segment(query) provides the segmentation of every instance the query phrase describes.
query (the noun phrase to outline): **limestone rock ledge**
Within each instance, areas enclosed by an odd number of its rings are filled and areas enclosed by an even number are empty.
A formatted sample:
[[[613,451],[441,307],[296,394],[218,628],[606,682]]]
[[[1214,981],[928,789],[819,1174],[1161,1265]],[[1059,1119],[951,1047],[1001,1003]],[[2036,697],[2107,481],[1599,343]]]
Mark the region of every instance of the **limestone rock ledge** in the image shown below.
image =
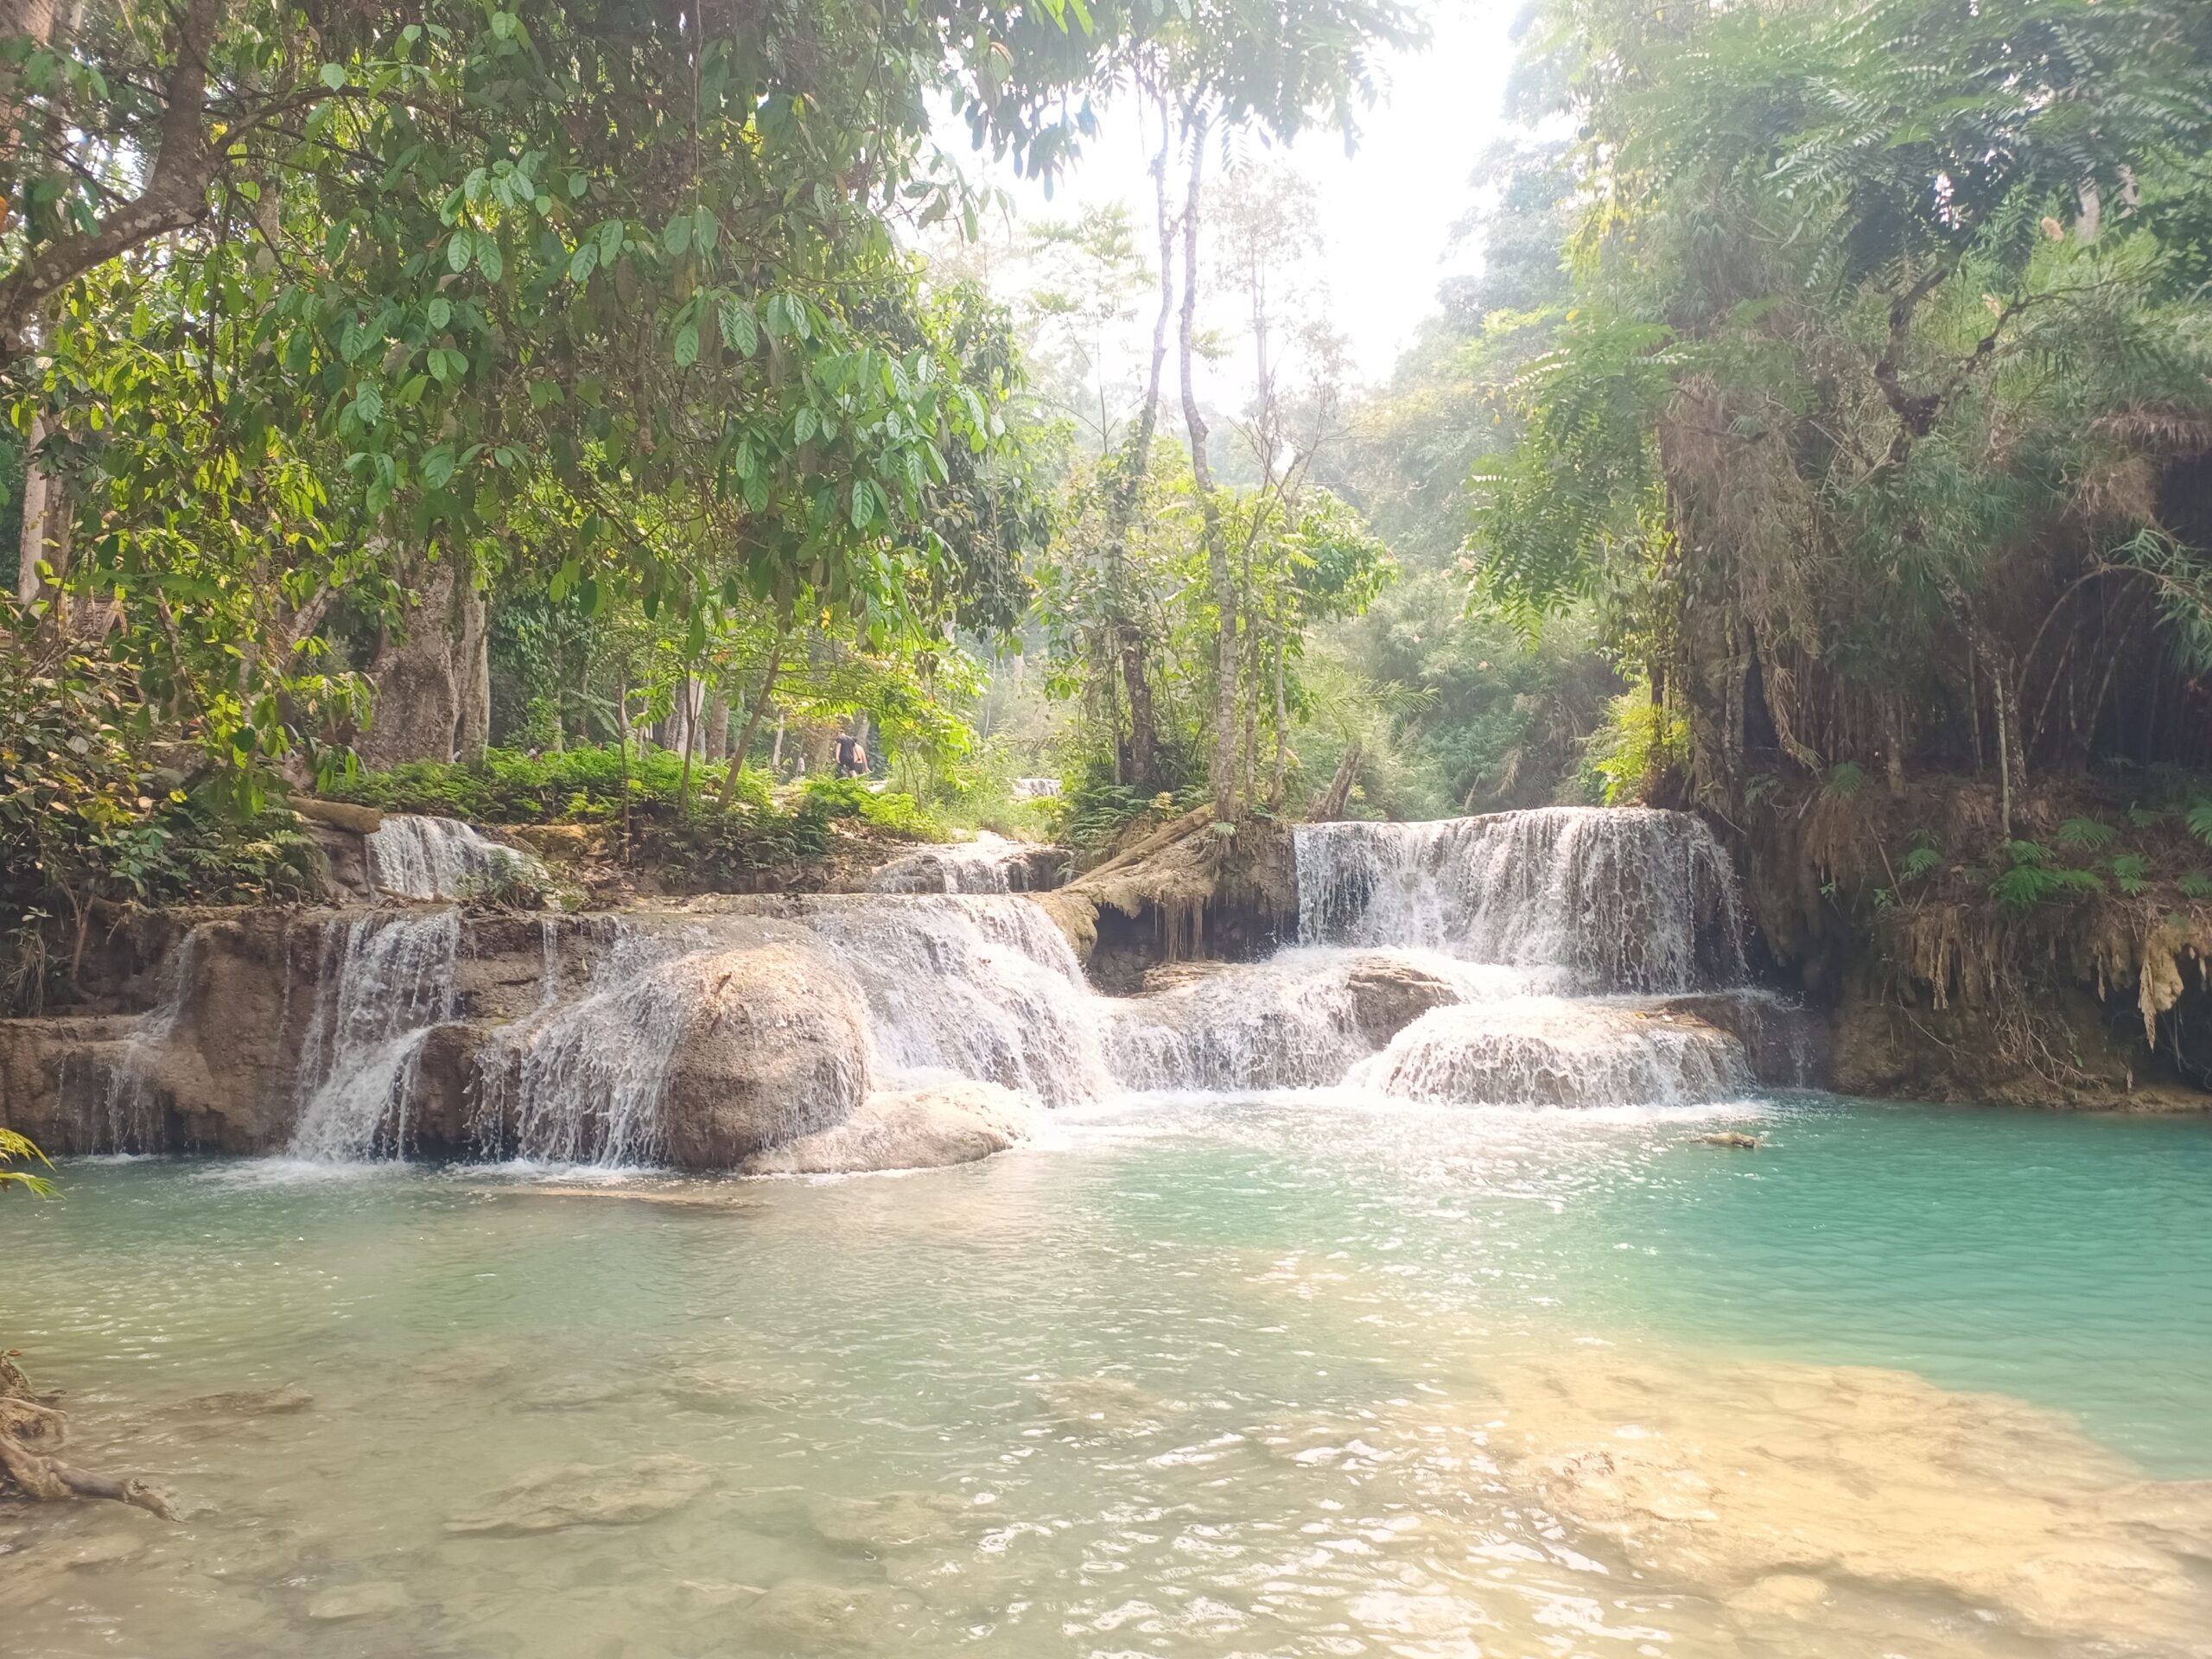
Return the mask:
[[[663,953],[628,971],[622,941],[641,924],[607,916],[460,915],[437,1010],[414,1033],[402,1091],[375,1150],[425,1156],[505,1156],[523,1149],[521,1114],[531,1097],[516,1082],[534,1057],[567,1078],[579,1058],[607,1077],[654,1061],[639,1032],[656,1020],[665,1040],[654,1135],[639,1160],[692,1171],[805,1173],[936,1167],[985,1157],[1026,1138],[1032,1122],[1026,1098],[991,1084],[955,1082],[896,1093],[874,1089],[865,998],[804,931],[766,914],[725,927],[711,948]],[[118,976],[109,1010],[0,1020],[0,1119],[54,1154],[190,1152],[258,1155],[285,1152],[334,1060],[334,1041],[350,1017],[340,984],[350,957],[361,972],[360,931],[437,918],[439,911],[246,910],[205,918],[166,953]],[[375,984],[372,997],[423,997],[417,987]],[[594,1156],[594,1142],[568,1154]]]
[[[995,1084],[963,1079],[911,1090],[873,1092],[846,1121],[746,1157],[737,1166],[748,1174],[809,1174],[926,1169],[977,1160],[1027,1140],[1034,1128],[1038,1109],[1019,1094]]]

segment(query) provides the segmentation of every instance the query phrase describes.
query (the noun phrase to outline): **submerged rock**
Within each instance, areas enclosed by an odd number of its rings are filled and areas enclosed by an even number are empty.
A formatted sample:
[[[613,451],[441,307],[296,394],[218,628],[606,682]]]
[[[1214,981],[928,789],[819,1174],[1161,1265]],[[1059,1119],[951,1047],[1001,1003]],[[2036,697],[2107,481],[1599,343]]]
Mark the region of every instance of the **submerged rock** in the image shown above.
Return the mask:
[[[1892,1604],[1942,1599],[1988,1627],[2076,1651],[2212,1655],[2212,1592],[2201,1570],[2212,1541],[2212,1482],[2158,1481],[2086,1439],[2069,1418],[2002,1396],[1943,1390],[1910,1372],[1690,1357],[1675,1363],[1588,1351],[1565,1363],[1496,1376],[1499,1405],[1484,1408],[1509,1479],[1568,1524],[1609,1541],[1639,1569],[1717,1596],[1753,1631],[1779,1625],[1848,1635],[1839,1597],[1863,1605],[1870,1590]],[[1890,1640],[1888,1650],[1927,1651],[1920,1643]]]
[[[297,1387],[227,1390],[195,1396],[178,1403],[177,1412],[196,1414],[249,1415],[289,1414],[312,1408],[315,1396]]]
[[[405,1611],[414,1604],[404,1586],[393,1581],[373,1581],[337,1587],[315,1595],[308,1602],[305,1609],[308,1618],[322,1622],[338,1622],[368,1617],[385,1616]]]
[[[888,1653],[898,1646],[899,1597],[883,1585],[849,1586],[793,1577],[772,1586],[746,1611],[748,1618],[788,1642],[798,1642],[810,1650],[823,1649],[855,1652]]]
[[[841,1547],[874,1551],[892,1551],[953,1537],[971,1506],[952,1495],[895,1491],[874,1498],[817,1497],[807,1505],[810,1525],[824,1541]]]
[[[1038,1109],[1021,1096],[993,1083],[956,1081],[908,1090],[873,1092],[845,1122],[750,1155],[740,1166],[744,1173],[794,1174],[925,1169],[973,1161],[1004,1150],[1028,1138]]]
[[[672,1454],[658,1454],[620,1464],[551,1465],[531,1471],[477,1508],[455,1516],[445,1524],[448,1534],[524,1535],[579,1526],[631,1525],[650,1521],[684,1507],[709,1484],[706,1470],[690,1459]]]

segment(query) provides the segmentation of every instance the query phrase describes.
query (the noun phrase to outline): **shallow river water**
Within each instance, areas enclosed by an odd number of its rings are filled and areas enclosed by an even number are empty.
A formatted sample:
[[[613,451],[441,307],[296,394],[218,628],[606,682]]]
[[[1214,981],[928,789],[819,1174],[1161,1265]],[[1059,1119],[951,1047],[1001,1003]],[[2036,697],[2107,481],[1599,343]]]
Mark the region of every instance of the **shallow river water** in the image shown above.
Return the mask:
[[[80,1462],[154,1476],[180,1497],[180,1525],[108,1504],[0,1510],[0,1651],[16,1656],[1211,1656],[2206,1655],[2212,1635],[2212,1122],[1935,1111],[1803,1096],[1688,1113],[1430,1107],[1339,1091],[1258,1098],[1146,1099],[1057,1113],[1046,1142],[955,1171],[823,1181],[686,1182],[532,1170],[151,1160],[67,1164],[62,1203],[0,1202],[9,1332],[41,1382],[69,1389]],[[1699,1145],[1698,1135],[1741,1124],[1766,1136],[1753,1154]]]

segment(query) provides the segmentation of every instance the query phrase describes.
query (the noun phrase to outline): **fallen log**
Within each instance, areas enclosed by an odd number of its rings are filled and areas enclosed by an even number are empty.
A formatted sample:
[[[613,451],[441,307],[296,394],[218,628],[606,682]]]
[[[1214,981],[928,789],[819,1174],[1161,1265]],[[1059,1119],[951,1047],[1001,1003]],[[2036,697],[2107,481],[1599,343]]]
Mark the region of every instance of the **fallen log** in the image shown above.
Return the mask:
[[[37,1502],[73,1498],[111,1500],[139,1507],[167,1521],[177,1519],[169,1497],[159,1488],[137,1478],[118,1478],[76,1467],[57,1455],[67,1441],[67,1414],[35,1394],[11,1353],[0,1353],[0,1495],[16,1493]]]

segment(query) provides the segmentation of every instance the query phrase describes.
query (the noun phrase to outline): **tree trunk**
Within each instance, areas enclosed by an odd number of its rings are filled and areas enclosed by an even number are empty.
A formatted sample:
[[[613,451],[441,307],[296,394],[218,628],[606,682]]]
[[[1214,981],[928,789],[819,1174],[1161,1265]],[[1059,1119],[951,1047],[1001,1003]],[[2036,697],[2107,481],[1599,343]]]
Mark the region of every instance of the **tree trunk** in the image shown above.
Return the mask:
[[[454,669],[457,711],[455,738],[455,759],[470,766],[482,766],[490,735],[491,694],[488,654],[488,620],[483,598],[472,580],[458,576],[459,601],[454,609]]]
[[[706,702],[702,737],[702,759],[709,763],[720,761],[726,756],[728,747],[729,707],[727,691],[718,683]]]
[[[1335,821],[1343,818],[1362,758],[1362,745],[1355,740],[1346,746],[1327,791],[1309,814],[1309,821],[1318,823]]]
[[[1182,399],[1194,480],[1199,499],[1210,582],[1218,610],[1211,779],[1216,822],[1234,824],[1236,813],[1238,664],[1236,644],[1236,601],[1232,561],[1207,455],[1208,427],[1199,410],[1194,384],[1195,329],[1203,173],[1208,118],[1205,110],[1186,106],[1185,127],[1191,144],[1192,160],[1181,227],[1184,284],[1179,313],[1179,352]]]
[[[62,233],[22,258],[0,283],[0,353],[13,354],[22,348],[28,330],[50,299],[81,275],[207,216],[209,189],[221,157],[211,143],[207,96],[209,60],[223,20],[221,0],[185,0],[171,12],[171,60],[158,92],[163,112],[144,187],[135,197],[113,207],[98,223]],[[38,0],[19,1],[16,14],[36,22],[41,9]],[[51,29],[52,9],[46,7],[45,27]]]
[[[1285,690],[1286,640],[1279,619],[1276,632],[1274,671],[1274,756],[1269,799],[1271,807],[1279,810],[1284,796],[1287,768],[1287,707]]]
[[[397,633],[387,631],[368,673],[376,690],[372,718],[357,747],[363,766],[379,771],[409,761],[452,762],[459,751],[479,760],[488,729],[488,664],[481,598],[450,563],[441,562],[420,568],[420,600]]]
[[[1116,561],[1116,583],[1112,596],[1118,664],[1130,715],[1127,772],[1129,782],[1141,791],[1152,788],[1157,781],[1157,721],[1149,676],[1147,644],[1142,623],[1132,614],[1126,576],[1127,543],[1155,438],[1173,296],[1174,220],[1169,207],[1166,171],[1173,128],[1165,97],[1159,103],[1162,137],[1150,168],[1154,184],[1160,290],[1148,361],[1146,394],[1117,478],[1108,531]]]
[[[53,572],[57,581],[67,572],[73,516],[69,510],[67,481],[48,474],[37,460],[37,452],[48,432],[41,416],[35,416],[26,442],[22,517],[16,593],[25,607],[39,598],[42,585],[38,569],[42,561]]]
[[[763,718],[780,670],[788,624],[779,629],[760,688],[744,728],[729,757],[726,779],[719,805],[721,810],[728,812],[734,800],[739,779],[752,742]]]
[[[2005,841],[2012,841],[2015,801],[2025,791],[2027,779],[2017,697],[2011,677],[1993,656],[1992,677],[2000,785],[2000,835]]]

